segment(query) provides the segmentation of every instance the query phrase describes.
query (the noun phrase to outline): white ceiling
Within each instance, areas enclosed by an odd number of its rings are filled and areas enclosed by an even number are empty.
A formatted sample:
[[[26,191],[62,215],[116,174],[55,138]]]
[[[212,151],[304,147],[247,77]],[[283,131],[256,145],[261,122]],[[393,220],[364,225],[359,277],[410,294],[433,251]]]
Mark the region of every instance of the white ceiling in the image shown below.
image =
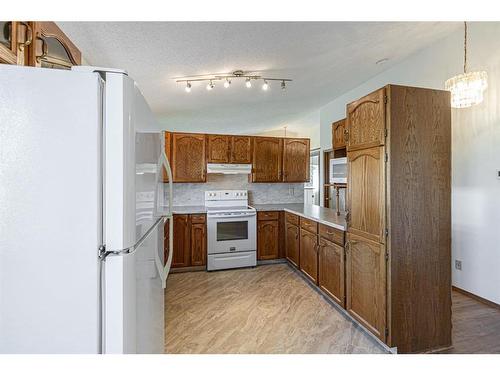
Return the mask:
[[[316,110],[338,96],[395,64],[420,49],[446,36],[461,27],[461,23],[437,22],[196,22],[60,22],[60,26],[81,50],[88,63],[98,66],[123,68],[136,80],[148,102],[166,128],[177,130],[244,133],[258,132],[276,128],[295,121]],[[281,91],[277,81],[267,93],[256,84],[249,90],[235,80],[229,89],[224,89],[220,83],[209,93],[201,83],[193,83],[192,93],[184,92],[184,86],[176,83],[173,77],[229,72],[237,69],[261,72],[267,76],[293,79],[285,93]],[[376,60],[390,58],[384,65],[375,65]]]

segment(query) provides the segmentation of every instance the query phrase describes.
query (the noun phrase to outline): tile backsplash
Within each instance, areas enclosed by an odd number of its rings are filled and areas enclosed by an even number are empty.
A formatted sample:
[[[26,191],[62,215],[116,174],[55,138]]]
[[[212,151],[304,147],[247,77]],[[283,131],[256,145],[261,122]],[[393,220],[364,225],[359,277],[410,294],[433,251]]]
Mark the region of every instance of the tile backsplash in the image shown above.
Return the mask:
[[[252,183],[248,182],[248,175],[230,175],[208,174],[206,183],[177,183],[173,184],[174,201],[174,206],[199,205],[204,205],[204,192],[210,190],[248,190],[250,204],[299,203],[304,203],[304,183]]]

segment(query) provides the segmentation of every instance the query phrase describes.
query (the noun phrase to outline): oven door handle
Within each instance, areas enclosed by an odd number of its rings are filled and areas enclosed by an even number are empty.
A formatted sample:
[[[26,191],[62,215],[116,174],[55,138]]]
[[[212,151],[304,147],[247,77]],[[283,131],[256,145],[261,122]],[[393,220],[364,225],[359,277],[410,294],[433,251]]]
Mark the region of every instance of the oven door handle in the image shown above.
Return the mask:
[[[251,212],[253,213],[245,213],[234,215],[229,215],[213,214],[209,213],[206,215],[210,218],[217,219],[225,219],[242,218],[256,216],[256,212]]]

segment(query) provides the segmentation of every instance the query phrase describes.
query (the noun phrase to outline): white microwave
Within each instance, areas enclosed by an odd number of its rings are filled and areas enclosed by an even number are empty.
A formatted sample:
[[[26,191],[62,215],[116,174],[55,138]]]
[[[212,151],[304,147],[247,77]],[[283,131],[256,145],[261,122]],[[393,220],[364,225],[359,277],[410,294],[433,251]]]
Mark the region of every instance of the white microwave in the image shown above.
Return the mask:
[[[337,183],[347,183],[347,160],[346,156],[341,158],[335,158],[330,160],[330,164],[329,169],[330,173],[329,180],[330,184]]]

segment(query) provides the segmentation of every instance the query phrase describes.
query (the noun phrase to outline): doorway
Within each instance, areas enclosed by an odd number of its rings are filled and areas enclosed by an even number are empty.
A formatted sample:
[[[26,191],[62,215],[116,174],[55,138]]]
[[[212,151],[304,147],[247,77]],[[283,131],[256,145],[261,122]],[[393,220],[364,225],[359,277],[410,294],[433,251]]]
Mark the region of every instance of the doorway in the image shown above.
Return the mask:
[[[319,181],[320,177],[319,173],[320,153],[320,149],[311,150],[310,157],[310,175],[309,182],[304,185],[304,203],[311,205],[319,205]]]

